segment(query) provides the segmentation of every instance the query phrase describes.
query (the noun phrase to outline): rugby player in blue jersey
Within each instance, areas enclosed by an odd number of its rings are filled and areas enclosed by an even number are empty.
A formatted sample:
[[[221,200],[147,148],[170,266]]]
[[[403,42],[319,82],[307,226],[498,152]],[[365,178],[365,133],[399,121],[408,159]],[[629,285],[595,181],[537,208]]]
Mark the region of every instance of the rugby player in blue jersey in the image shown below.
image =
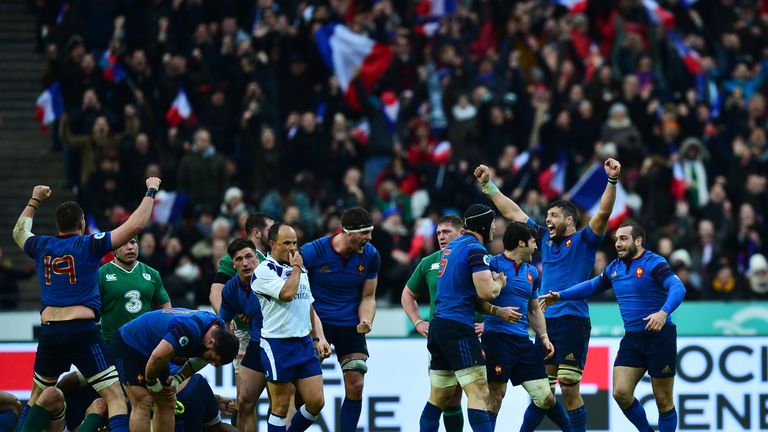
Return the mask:
[[[527,223],[537,229],[542,257],[542,278],[541,287],[543,291],[561,290],[588,279],[592,272],[596,253],[606,233],[616,194],[616,185],[621,168],[619,161],[609,158],[604,163],[604,170],[608,177],[607,183],[601,198],[598,210],[583,229],[577,231],[578,211],[572,203],[562,200],[551,202],[547,209],[546,226],[538,225],[511,199],[501,194],[495,184],[491,181],[488,167],[481,165],[475,169],[474,174],[482,186],[483,192],[490,197],[504,217],[512,221]],[[545,316],[550,339],[555,348],[555,355],[545,362],[551,388],[554,394],[555,384],[559,381],[566,407],[569,411],[570,423],[574,432],[586,432],[586,408],[580,394],[580,382],[586,360],[591,327],[587,300],[558,305],[547,310]]]
[[[39,205],[51,195],[51,188],[43,185],[35,186],[30,199],[21,214],[13,230],[14,241],[30,257],[34,259],[41,288],[41,329],[33,372],[33,387],[28,404],[24,407],[20,419],[20,427],[29,421],[34,429],[49,422],[48,411],[35,407],[35,402],[45,388],[55,386],[59,376],[74,364],[91,385],[107,403],[110,427],[113,432],[128,432],[127,406],[114,365],[96,323],[100,316],[101,302],[98,285],[98,270],[102,257],[111,250],[119,248],[140,233],[150,216],[156,194],[161,182],[159,178],[151,177],[146,180],[147,192],[139,205],[126,222],[112,231],[87,236],[83,235],[86,225],[82,208],[75,202],[64,202],[56,208],[57,236],[37,236],[31,232],[34,216]]]
[[[328,342],[334,346],[338,361],[342,369],[345,387],[345,398],[341,407],[340,432],[352,432],[356,430],[362,408],[362,394],[365,374],[368,369],[366,362],[369,355],[365,335],[371,331],[376,309],[375,297],[380,263],[379,253],[370,242],[373,229],[373,219],[365,209],[357,207],[345,211],[341,218],[342,232],[333,236],[320,238],[301,247],[301,253],[315,300],[314,308],[323,325],[323,330]]]
[[[431,392],[420,419],[420,431],[425,432],[434,432],[438,430],[440,417],[454,395],[457,386],[461,386],[468,398],[468,420],[473,431],[491,432],[493,427],[487,410],[488,386],[484,355],[474,327],[474,313],[477,306],[477,298],[488,302],[497,297],[505,284],[505,277],[501,273],[495,281],[489,267],[489,257],[483,244],[493,241],[495,212],[483,204],[474,204],[464,212],[465,232],[446,246],[442,251],[438,273],[438,286],[434,318],[430,325],[428,337],[428,348],[431,354],[430,367]]]
[[[548,339],[544,315],[538,303],[539,272],[531,263],[533,254],[537,249],[534,229],[523,222],[511,222],[506,228],[503,238],[504,252],[490,259],[490,270],[495,273],[503,273],[506,277],[506,285],[491,303],[490,314],[485,321],[485,330],[482,337],[482,346],[485,353],[490,397],[488,407],[493,427],[507,388],[507,381],[511,381],[514,386],[521,385],[529,394],[532,400],[525,412],[520,432],[534,431],[546,414],[564,431],[571,431],[567,413],[551,391],[543,361],[554,356],[554,347]],[[514,307],[522,316],[513,323],[496,316],[496,309]],[[534,344],[529,338],[528,330],[529,322],[542,344]]]
[[[233,320],[240,314],[247,316],[250,323],[249,340],[245,354],[241,361],[238,382],[237,396],[239,417],[237,423],[238,431],[251,431],[256,429],[256,417],[255,408],[259,397],[266,386],[266,378],[260,355],[259,342],[261,338],[262,318],[261,308],[256,294],[252,290],[250,285],[251,277],[259,262],[255,245],[250,239],[236,239],[228,246],[228,254],[231,258],[237,274],[227,282],[221,292],[221,302],[218,315],[232,328],[237,328]]]
[[[111,348],[120,376],[133,407],[130,419],[130,432],[148,432],[150,428],[149,408],[155,403],[155,410],[151,420],[153,430],[160,431],[172,430],[177,388],[183,381],[208,364],[218,366],[232,362],[238,352],[239,344],[237,337],[226,329],[225,323],[214,313],[178,308],[148,312],[121,327],[112,339]],[[180,371],[171,376],[169,364],[176,357],[187,358],[186,362]]]
[[[614,398],[627,417],[640,432],[653,431],[650,427],[643,407],[634,396],[636,385],[647,371],[651,378],[651,383],[659,414],[659,427],[661,432],[676,431],[677,415],[673,400],[673,387],[677,359],[676,330],[670,315],[681,303],[685,296],[686,288],[663,257],[645,249],[643,245],[646,237],[644,229],[636,223],[625,223],[616,232],[615,246],[618,256],[599,276],[558,292],[551,291],[541,297],[543,307],[555,304],[559,300],[574,300],[585,299],[613,287],[625,330],[614,365],[613,376],[613,392]]]

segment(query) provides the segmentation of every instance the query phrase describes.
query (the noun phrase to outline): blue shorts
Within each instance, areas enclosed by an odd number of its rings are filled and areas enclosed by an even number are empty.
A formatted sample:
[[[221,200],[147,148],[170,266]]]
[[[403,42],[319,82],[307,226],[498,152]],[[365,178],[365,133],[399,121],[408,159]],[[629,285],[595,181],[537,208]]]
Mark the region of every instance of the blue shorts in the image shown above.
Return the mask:
[[[267,381],[278,382],[289,382],[322,374],[320,362],[310,336],[293,338],[262,338],[260,342],[261,357]]]
[[[120,332],[116,332],[113,336],[111,342],[110,347],[121,382],[133,386],[146,387],[145,372],[147,363],[149,358],[139,351],[125,343],[125,342]],[[170,374],[170,369],[167,367],[157,378],[164,384]]]
[[[529,381],[548,377],[544,366],[544,353],[541,346],[535,344],[527,337],[497,332],[485,332],[482,337],[482,346],[486,356],[486,365],[488,381],[503,382],[509,380],[516,386]]]
[[[580,317],[569,315],[559,317],[547,318],[546,321],[547,331],[550,342],[554,345],[555,353],[552,357],[543,362],[547,365],[558,365],[563,364],[577,367],[583,369],[585,366],[591,330],[591,322],[589,318]],[[541,341],[537,339],[537,345],[541,345]]]
[[[440,318],[435,318],[430,322],[427,346],[431,355],[430,364],[430,370],[446,370],[459,371],[474,366],[485,365],[485,356],[479,338],[475,333],[474,327],[452,320]]]
[[[70,370],[73,363],[86,379],[106,370],[113,365],[112,358],[94,319],[78,319],[74,320],[44,323],[41,329],[34,365],[34,371],[45,377],[57,377]]]
[[[621,341],[618,353],[613,366],[620,366],[646,369],[652,378],[662,378],[675,376],[677,363],[676,328],[674,324],[667,323],[660,332],[627,332]]]
[[[337,326],[323,323],[323,329],[324,335],[329,344],[333,345],[337,356],[338,357],[354,353],[361,353],[368,356],[367,344],[365,335],[357,332],[357,326]]]
[[[243,366],[255,371],[263,373],[265,372],[261,356],[260,348],[255,341],[248,343],[245,354],[241,362],[241,366]]]

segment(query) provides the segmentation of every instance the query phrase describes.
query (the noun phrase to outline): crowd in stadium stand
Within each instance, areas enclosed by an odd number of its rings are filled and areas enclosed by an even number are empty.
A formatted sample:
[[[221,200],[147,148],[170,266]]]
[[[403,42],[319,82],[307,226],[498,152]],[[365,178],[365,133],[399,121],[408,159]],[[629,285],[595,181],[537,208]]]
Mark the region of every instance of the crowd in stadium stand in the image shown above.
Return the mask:
[[[54,147],[63,151],[67,178],[97,229],[106,230],[123,220],[142,196],[146,176],[161,176],[164,189],[189,196],[181,217],[168,224],[155,223],[140,238],[142,260],[161,271],[174,306],[208,304],[208,289],[229,240],[242,234],[247,213],[264,210],[297,227],[301,243],[335,231],[342,211],[357,204],[372,209],[376,222],[373,243],[383,255],[378,298],[397,305],[403,284],[421,257],[435,249],[434,220],[444,213],[460,213],[472,203],[485,201],[471,172],[481,162],[493,168],[497,185],[530,215],[542,223],[549,197],[538,183],[550,167],[564,168],[566,192],[592,164],[613,156],[623,164],[620,180],[631,216],[649,230],[646,246],[665,256],[688,288],[688,299],[768,299],[768,137],[765,81],[768,76],[768,2],[744,0],[660,1],[660,13],[638,0],[589,0],[579,12],[548,1],[460,0],[456,13],[430,17],[428,3],[405,0],[51,0],[38,2],[42,49],[47,53],[42,86],[60,82],[66,111],[52,132]],[[351,102],[318,51],[313,34],[328,23],[339,23],[393,49],[392,61],[383,77],[371,86],[356,77],[350,85],[357,93]],[[194,114],[181,121],[168,113],[182,88]],[[596,272],[616,256],[610,234],[596,263]]]

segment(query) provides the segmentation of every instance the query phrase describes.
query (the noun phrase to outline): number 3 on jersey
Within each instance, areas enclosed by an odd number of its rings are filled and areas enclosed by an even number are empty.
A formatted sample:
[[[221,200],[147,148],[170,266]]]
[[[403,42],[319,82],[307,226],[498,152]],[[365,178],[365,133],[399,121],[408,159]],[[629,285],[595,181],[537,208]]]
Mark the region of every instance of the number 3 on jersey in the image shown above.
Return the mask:
[[[451,250],[449,249],[445,249],[441,254],[439,264],[438,277],[442,277],[443,274],[447,265],[447,256],[450,254]]]
[[[44,256],[44,268],[46,285],[51,285],[51,274],[68,275],[69,277],[69,283],[73,285],[77,283],[75,265],[74,259],[72,255],[64,255],[64,256],[53,258],[50,256]]]
[[[143,304],[141,300],[141,295],[139,291],[135,290],[131,290],[125,293],[124,297],[129,300],[125,303],[125,309],[130,313],[137,313],[141,311]]]

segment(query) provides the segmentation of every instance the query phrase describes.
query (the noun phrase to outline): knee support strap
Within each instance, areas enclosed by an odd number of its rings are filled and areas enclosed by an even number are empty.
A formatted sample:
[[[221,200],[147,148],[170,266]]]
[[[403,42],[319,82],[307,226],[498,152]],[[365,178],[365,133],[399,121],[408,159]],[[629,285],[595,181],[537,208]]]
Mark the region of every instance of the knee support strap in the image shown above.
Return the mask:
[[[543,378],[535,380],[527,381],[521,383],[530,396],[534,404],[541,409],[546,409],[550,408],[546,402],[547,397],[551,394],[549,383],[547,378]]]
[[[447,370],[430,370],[429,373],[431,386],[437,388],[446,388],[453,387],[459,384],[459,382],[456,377],[453,371]]]
[[[487,380],[487,373],[485,365],[477,365],[471,367],[460,370],[455,372],[456,377],[460,385],[463,387],[476,381],[481,380]]]
[[[52,381],[47,380],[36,372],[33,372],[33,381],[36,386],[44,390],[49,387],[51,387],[55,386],[57,382],[55,379]]]
[[[580,368],[569,366],[560,366],[557,373],[557,376],[560,381],[561,387],[565,386],[566,387],[573,386],[577,384],[581,381],[582,377],[583,370]],[[564,382],[563,379],[568,380],[568,382]]]
[[[101,392],[101,391],[118,382],[119,382],[119,378],[118,373],[114,365],[103,371],[96,374],[88,379],[88,382],[93,388],[96,392]]]
[[[349,372],[353,371],[358,372],[362,374],[366,374],[368,370],[366,360],[362,359],[348,359],[341,362],[341,366],[342,372]]]

